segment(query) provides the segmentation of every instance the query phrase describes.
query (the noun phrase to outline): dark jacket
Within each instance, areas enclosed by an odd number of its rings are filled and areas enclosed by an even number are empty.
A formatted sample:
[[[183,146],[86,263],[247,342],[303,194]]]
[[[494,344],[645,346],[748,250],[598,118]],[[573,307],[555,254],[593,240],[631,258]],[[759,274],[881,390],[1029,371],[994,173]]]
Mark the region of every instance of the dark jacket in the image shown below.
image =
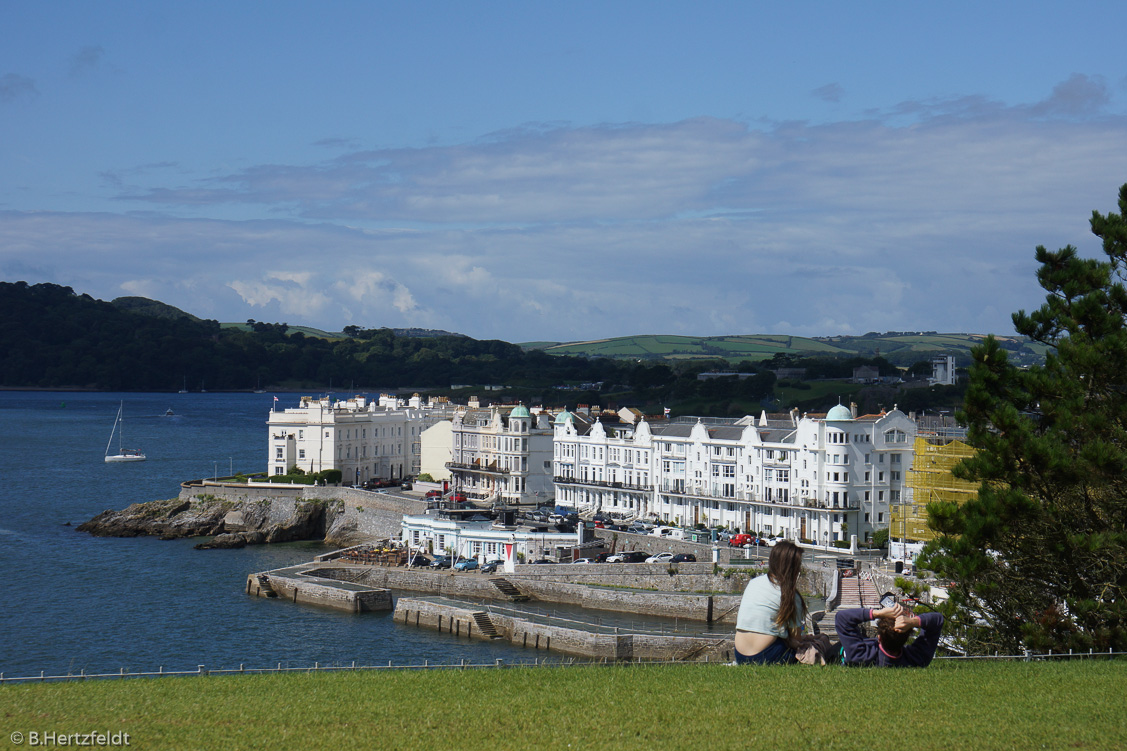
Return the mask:
[[[890,656],[880,646],[877,638],[863,638],[860,629],[861,624],[872,619],[872,608],[857,608],[838,611],[835,617],[836,630],[841,643],[845,664],[850,665],[893,667],[926,667],[934,657],[944,621],[941,613],[923,613],[918,616],[921,621],[921,634],[913,641],[905,646],[899,656]]]

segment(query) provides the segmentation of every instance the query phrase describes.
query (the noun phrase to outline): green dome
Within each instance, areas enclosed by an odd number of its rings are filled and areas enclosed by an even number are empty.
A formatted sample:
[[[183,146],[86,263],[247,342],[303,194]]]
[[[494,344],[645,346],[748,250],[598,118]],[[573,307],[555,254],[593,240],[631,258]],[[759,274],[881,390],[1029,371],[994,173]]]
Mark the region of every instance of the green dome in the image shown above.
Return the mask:
[[[523,405],[519,405],[511,411],[510,416],[512,418],[526,418],[530,417],[530,413],[528,409]]]
[[[556,418],[554,424],[562,425],[568,422],[574,422],[572,414],[566,410],[560,412]]]
[[[853,416],[851,410],[846,406],[839,404],[832,408],[828,413],[825,419],[828,421],[837,421],[852,420]]]

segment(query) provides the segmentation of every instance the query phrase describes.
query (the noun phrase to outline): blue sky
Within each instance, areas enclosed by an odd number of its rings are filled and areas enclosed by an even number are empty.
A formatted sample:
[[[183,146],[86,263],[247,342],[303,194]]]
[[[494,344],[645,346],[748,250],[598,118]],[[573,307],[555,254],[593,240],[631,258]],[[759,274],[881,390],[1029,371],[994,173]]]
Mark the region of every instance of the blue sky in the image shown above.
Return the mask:
[[[1089,256],[1100,252],[1087,224],[1092,210],[1114,211],[1118,187],[1127,181],[1127,61],[1122,42],[1127,3],[870,3],[492,2],[162,3],[0,2],[0,278],[67,285],[102,299],[141,294],[220,321],[265,320],[340,330],[344,325],[442,328],[482,338],[561,341],[646,333],[835,335],[894,329],[1011,333],[1010,313],[1039,306],[1033,248],[1075,245]]]

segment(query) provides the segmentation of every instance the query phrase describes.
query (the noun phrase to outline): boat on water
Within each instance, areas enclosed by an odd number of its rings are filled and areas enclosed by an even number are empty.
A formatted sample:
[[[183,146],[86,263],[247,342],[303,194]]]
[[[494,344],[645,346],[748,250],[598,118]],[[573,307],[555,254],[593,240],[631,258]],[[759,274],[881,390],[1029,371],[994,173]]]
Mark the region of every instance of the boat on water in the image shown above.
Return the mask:
[[[168,408],[164,414],[164,416],[168,417],[175,416],[175,414],[171,408]]]
[[[129,462],[144,461],[147,457],[138,449],[131,449],[123,448],[123,440],[122,436],[123,430],[123,401],[120,405],[109,440],[107,444],[104,461],[108,463],[113,462]],[[112,445],[115,432],[118,437],[118,447],[117,454],[109,454]]]

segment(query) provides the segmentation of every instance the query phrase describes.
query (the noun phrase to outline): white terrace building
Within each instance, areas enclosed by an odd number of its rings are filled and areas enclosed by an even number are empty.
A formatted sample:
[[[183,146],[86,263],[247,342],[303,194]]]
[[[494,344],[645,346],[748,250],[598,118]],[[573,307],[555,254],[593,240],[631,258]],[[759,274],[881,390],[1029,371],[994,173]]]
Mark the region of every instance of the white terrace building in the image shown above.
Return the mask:
[[[420,434],[428,427],[453,416],[455,408],[444,400],[433,400],[425,404],[417,394],[408,401],[384,394],[377,403],[360,396],[334,401],[328,398],[301,397],[299,407],[270,412],[267,423],[269,434],[268,472],[275,475],[287,473],[290,467],[296,466],[308,472],[336,469],[342,470],[342,482],[359,484],[375,478],[398,479],[419,473],[420,455]]]
[[[565,414],[556,419],[555,471],[556,503],[583,511],[600,511],[658,519],[675,524],[700,524],[807,540],[824,546],[855,533],[861,541],[890,523],[890,507],[904,494],[906,472],[911,463],[916,427],[914,421],[900,411],[858,417],[841,404],[825,415],[729,420],[702,418],[652,426],[642,421],[633,431],[617,426],[609,430],[597,422],[589,427]]]
[[[451,429],[451,461],[446,464],[451,474],[451,486],[471,499],[505,505],[543,503],[551,497],[551,462],[553,437],[549,415],[544,412],[531,413],[526,406],[502,407],[493,406],[486,409],[468,409],[453,418]]]

